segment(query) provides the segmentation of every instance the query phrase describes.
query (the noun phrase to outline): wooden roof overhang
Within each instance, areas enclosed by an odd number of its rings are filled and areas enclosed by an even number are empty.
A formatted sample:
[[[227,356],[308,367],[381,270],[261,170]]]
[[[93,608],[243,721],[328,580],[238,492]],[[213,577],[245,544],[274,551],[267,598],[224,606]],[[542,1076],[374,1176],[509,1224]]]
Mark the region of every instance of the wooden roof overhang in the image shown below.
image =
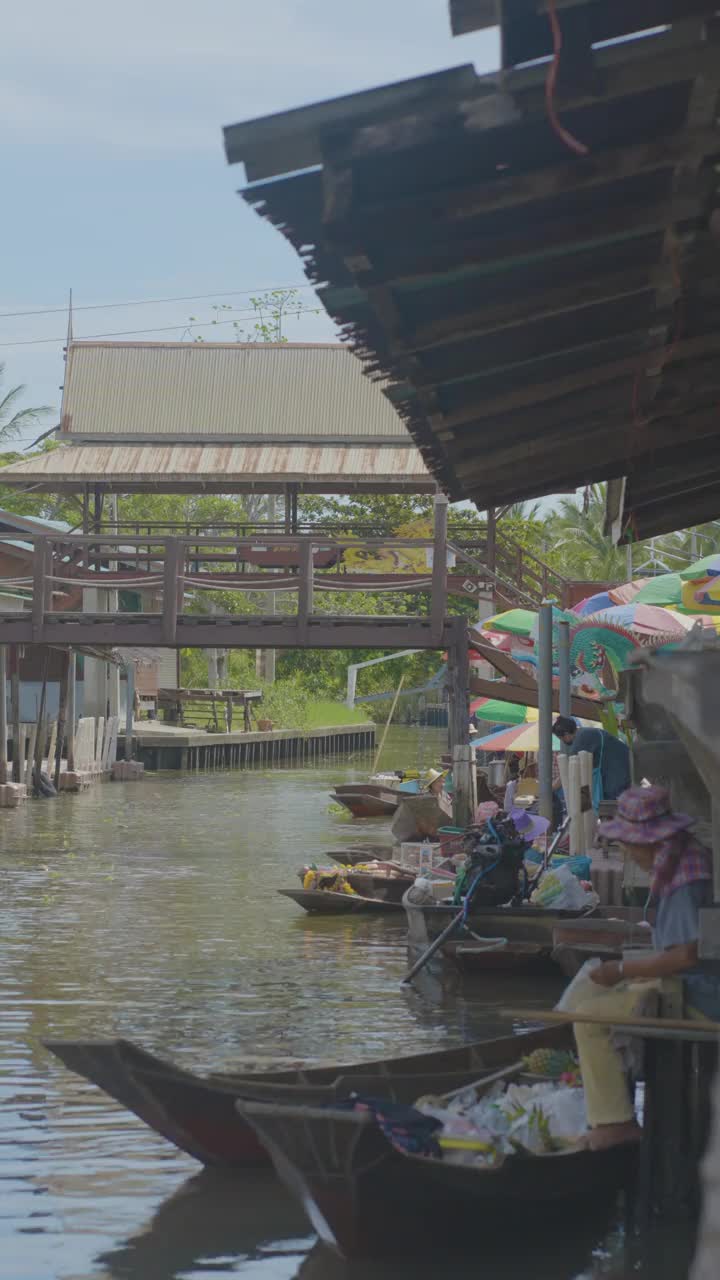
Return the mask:
[[[389,393],[436,478],[452,499],[471,498],[481,509],[607,479],[627,477],[626,496],[649,469],[695,467],[715,451],[720,383],[720,242],[713,233],[718,201],[720,56],[718,23],[692,18],[664,30],[594,50],[574,77],[568,66],[556,104],[563,126],[589,149],[585,156],[569,150],[549,125],[545,90],[547,63],[476,77],[468,66],[434,77],[419,95],[380,90],[374,115],[372,93],[348,112],[341,101],[316,109],[300,153],[312,158],[313,168],[277,179],[302,131],[303,111],[274,118],[266,171],[256,145],[251,123],[227,150],[238,160],[245,145],[259,181],[245,190],[244,198],[284,233],[300,254],[326,308],[377,375],[391,379]],[[698,2],[683,7],[685,12],[712,7]]]

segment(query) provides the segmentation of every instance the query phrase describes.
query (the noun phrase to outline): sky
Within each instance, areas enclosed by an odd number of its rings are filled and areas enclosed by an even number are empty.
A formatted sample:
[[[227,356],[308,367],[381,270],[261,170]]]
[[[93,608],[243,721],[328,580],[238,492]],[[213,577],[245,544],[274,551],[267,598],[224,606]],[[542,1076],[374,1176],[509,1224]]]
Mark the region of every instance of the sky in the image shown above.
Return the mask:
[[[0,361],[5,363],[4,388],[25,383],[24,404],[52,406],[41,431],[58,421],[69,289],[73,290],[74,336],[114,335],[170,341],[180,339],[193,316],[208,340],[233,337],[231,324],[211,328],[215,306],[233,306],[217,318],[245,323],[250,295],[274,286],[297,286],[307,313],[288,323],[289,340],[332,340],[335,330],[325,314],[311,314],[317,303],[296,257],[279,232],[264,222],[235,194],[245,181],[242,166],[227,166],[222,145],[222,126],[471,61],[480,73],[497,67],[499,53],[496,32],[451,38],[446,0],[207,0],[126,0],[115,6],[94,0],[24,0],[4,14],[0,52],[0,116],[3,136],[2,269],[0,276]],[[150,301],[208,294],[214,297],[158,304]],[[39,432],[25,434],[25,446]]]

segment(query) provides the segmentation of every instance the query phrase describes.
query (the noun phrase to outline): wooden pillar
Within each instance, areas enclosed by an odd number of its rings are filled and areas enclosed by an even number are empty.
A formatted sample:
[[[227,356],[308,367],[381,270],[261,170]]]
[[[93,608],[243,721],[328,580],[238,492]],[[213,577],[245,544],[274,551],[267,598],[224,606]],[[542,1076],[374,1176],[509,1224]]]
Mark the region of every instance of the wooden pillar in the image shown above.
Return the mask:
[[[11,648],[11,712],[13,751],[12,772],[12,780],[19,783],[23,781],[22,767],[23,763],[21,758],[24,745],[20,740],[20,651],[20,645],[14,644]]]
[[[5,784],[8,780],[8,730],[7,707],[7,646],[3,644],[0,647],[0,784]]]
[[[493,573],[496,571],[496,529],[497,521],[495,508],[492,507],[487,509],[487,540],[486,561],[488,569]]]
[[[447,586],[447,535],[448,501],[444,494],[437,494],[434,499],[434,531],[431,600],[431,630],[433,640],[440,644],[442,640],[446,608]]]
[[[475,772],[474,754],[469,744],[469,656],[467,626],[465,618],[453,618],[451,625],[452,638],[448,648],[448,723],[450,751],[453,757],[453,808],[455,825],[468,826],[474,816]]]
[[[76,674],[77,658],[74,650],[70,649],[69,655],[66,730],[67,748],[66,752],[67,760],[67,770],[72,773],[75,769],[75,736],[77,724],[76,697]]]
[[[178,586],[180,567],[180,541],[175,538],[167,538],[165,545],[165,557],[163,583],[162,622],[162,637],[165,644],[173,646],[175,642],[177,631],[178,593]]]
[[[298,586],[298,624],[301,635],[306,633],[308,621],[313,612],[313,549],[312,538],[308,537],[300,544],[300,572]]]
[[[55,788],[59,791],[61,766],[66,728],[68,699],[69,669],[74,660],[74,655],[70,649],[64,655],[64,666],[60,684],[57,727],[57,734],[55,754],[55,761],[48,760],[48,768],[53,767]]]

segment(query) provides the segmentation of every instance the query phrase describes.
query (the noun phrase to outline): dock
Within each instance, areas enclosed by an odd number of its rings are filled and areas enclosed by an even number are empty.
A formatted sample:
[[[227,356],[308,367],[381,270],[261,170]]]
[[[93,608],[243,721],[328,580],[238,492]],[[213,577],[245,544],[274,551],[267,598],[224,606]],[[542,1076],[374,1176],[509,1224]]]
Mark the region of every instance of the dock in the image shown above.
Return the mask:
[[[190,772],[224,768],[269,767],[279,764],[296,764],[300,766],[324,756],[335,756],[369,752],[375,747],[376,725],[371,722],[306,730],[286,729],[247,732],[243,731],[212,733],[187,727],[178,727],[152,721],[135,723],[133,730],[133,757],[151,770],[178,770]],[[124,736],[120,734],[120,755],[124,746]]]

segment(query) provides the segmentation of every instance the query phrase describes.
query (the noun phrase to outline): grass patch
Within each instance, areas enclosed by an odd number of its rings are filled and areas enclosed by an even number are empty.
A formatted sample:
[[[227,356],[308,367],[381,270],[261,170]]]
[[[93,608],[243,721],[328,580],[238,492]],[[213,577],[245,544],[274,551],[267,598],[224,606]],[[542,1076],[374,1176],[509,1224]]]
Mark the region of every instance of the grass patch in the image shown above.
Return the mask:
[[[366,712],[356,708],[352,710],[343,703],[327,700],[313,701],[308,701],[306,727],[311,729],[336,727],[342,725],[365,724],[369,723],[369,718]]]

